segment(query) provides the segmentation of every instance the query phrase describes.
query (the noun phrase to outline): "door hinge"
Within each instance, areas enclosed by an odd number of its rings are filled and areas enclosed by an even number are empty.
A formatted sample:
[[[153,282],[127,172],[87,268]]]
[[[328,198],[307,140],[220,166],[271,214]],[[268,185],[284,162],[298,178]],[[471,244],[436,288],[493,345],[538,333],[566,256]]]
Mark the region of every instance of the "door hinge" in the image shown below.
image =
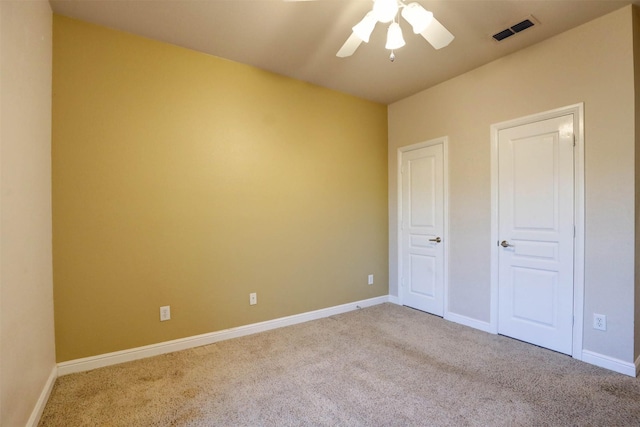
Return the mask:
[[[573,135],[573,145],[575,148],[576,144],[576,137],[574,133]]]

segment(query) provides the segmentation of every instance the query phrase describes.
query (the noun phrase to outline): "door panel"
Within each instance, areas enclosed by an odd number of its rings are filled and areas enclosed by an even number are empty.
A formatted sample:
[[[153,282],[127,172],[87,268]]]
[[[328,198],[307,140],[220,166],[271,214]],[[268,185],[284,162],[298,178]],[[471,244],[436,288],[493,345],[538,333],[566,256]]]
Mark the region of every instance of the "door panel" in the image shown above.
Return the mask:
[[[574,217],[573,116],[569,115],[501,130],[498,136],[499,225],[498,292],[498,332],[528,342],[568,354],[572,353],[573,311]]]
[[[428,297],[433,298],[435,297],[435,284],[437,280],[435,264],[435,257],[433,256],[414,254],[410,254],[410,282],[411,287],[409,291],[411,293]]]
[[[521,321],[553,327],[554,321],[554,296],[557,291],[557,273],[538,269],[525,269],[516,267],[512,269],[513,277],[512,276],[514,297],[513,298],[513,317]],[[550,304],[546,303],[551,300]]]
[[[402,268],[401,295],[403,304],[415,308],[434,314],[442,316],[444,309],[444,244],[442,240],[444,227],[444,152],[442,143],[431,146],[402,153]]]
[[[434,211],[433,206],[436,190],[434,186],[436,180],[434,175],[436,172],[434,164],[434,156],[417,158],[408,160],[406,170],[409,176],[409,196],[408,200],[409,204],[409,225],[412,227],[423,227],[433,229],[434,225]]]

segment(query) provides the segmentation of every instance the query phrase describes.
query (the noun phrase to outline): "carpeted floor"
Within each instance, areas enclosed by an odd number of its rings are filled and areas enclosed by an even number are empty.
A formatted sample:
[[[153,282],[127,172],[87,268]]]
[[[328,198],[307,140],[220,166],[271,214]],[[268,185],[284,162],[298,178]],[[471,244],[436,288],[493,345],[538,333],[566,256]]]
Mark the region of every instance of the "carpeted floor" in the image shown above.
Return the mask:
[[[640,426],[640,380],[582,363],[569,357],[501,336],[491,335],[414,310],[389,303],[341,315],[184,351],[58,378],[39,426],[416,426],[423,425],[446,426]]]

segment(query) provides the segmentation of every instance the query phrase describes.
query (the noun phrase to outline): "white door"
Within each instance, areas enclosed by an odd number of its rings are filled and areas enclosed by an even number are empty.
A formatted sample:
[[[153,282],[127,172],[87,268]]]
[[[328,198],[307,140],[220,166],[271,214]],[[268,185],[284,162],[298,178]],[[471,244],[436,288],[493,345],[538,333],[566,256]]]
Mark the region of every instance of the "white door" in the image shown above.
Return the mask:
[[[573,115],[568,115],[500,130],[498,136],[498,227],[499,231],[498,270],[498,333],[568,354],[572,354],[573,318],[574,212],[574,150]]]
[[[401,238],[402,270],[401,292],[402,304],[437,315],[442,316],[444,309],[444,243],[443,239],[444,223],[444,149],[442,143],[402,153],[401,173],[402,199]]]

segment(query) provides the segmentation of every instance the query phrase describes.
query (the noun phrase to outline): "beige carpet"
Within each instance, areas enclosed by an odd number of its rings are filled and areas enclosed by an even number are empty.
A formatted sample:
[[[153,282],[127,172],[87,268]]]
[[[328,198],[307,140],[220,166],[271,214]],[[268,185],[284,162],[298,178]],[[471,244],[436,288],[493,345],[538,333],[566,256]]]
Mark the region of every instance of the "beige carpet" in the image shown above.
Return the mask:
[[[414,426],[422,425],[537,426],[640,426],[640,381],[574,360],[569,357],[504,337],[488,334],[390,303],[354,312],[189,350],[58,378],[41,421],[40,426]]]

